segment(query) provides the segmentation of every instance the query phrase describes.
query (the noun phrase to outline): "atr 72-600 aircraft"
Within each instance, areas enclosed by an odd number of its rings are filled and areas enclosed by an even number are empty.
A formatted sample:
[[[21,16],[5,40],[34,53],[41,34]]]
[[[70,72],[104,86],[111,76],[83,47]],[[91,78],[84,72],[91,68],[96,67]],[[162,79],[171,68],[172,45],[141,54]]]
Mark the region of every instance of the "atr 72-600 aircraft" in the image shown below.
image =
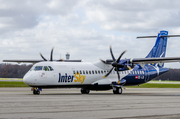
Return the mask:
[[[112,57],[112,60],[105,60],[107,61],[102,60],[98,62],[93,63],[87,62],[72,61],[68,62],[58,61],[53,61],[52,58],[53,49],[52,48],[50,61],[47,61],[41,54],[41,57],[45,60],[40,62],[36,63],[37,61],[24,60],[4,60],[4,62],[32,62],[35,63],[32,67],[25,75],[23,78],[24,83],[33,88],[33,94],[40,94],[43,88],[81,88],[81,94],[89,94],[90,90],[106,90],[113,89],[114,94],[122,94],[122,87],[125,86],[137,85],[145,83],[162,74],[168,71],[168,68],[163,68],[165,62],[180,62],[180,57],[173,57],[165,58],[167,42],[167,37],[179,37],[179,35],[168,35],[168,31],[160,31],[160,33],[156,36],[136,37],[139,38],[152,38],[157,37],[156,43],[152,49],[146,57],[147,58],[121,59],[121,58],[125,51],[116,59],[113,54],[111,47],[110,48],[110,53]]]

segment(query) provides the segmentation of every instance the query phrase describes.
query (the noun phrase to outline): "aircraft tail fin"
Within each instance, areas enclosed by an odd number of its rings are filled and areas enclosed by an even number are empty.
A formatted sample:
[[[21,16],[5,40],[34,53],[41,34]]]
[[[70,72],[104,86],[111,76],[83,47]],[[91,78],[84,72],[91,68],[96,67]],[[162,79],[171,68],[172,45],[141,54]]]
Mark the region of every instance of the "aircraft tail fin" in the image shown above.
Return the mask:
[[[147,56],[145,57],[148,58],[163,57],[165,57],[167,44],[167,37],[161,37],[164,36],[168,36],[168,31],[160,31],[160,34],[159,32],[154,46]]]
[[[157,38],[154,46],[147,56],[145,57],[148,58],[152,58],[165,57],[167,44],[167,38],[170,37],[180,37],[180,35],[168,35],[168,31],[160,31],[157,36],[146,36],[136,37],[139,38]],[[160,65],[160,67],[162,67],[165,65],[163,63],[158,65]]]

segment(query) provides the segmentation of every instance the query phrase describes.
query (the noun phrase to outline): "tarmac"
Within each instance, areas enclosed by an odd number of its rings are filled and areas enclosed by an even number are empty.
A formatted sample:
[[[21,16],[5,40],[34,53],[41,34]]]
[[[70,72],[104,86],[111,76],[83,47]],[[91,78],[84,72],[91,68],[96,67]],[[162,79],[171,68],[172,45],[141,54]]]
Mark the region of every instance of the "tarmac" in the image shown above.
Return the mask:
[[[180,88],[168,88],[164,89],[160,88],[129,88],[123,91],[123,94],[119,95],[112,94],[112,90],[106,91],[91,91],[90,94],[81,94],[79,89],[43,89],[40,95],[33,95],[30,88],[0,88],[0,119],[33,119],[49,119],[53,118],[70,119],[74,118],[75,119],[145,119],[143,118],[150,119],[170,119],[168,118],[176,119],[180,119]]]

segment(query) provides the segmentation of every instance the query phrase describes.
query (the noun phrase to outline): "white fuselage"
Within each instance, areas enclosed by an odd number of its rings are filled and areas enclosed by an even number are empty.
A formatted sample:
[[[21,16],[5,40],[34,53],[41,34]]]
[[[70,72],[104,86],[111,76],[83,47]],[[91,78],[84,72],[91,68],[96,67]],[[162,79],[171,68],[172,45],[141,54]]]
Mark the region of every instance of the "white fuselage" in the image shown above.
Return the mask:
[[[33,65],[33,66],[26,74],[23,78],[24,83],[28,84],[27,85],[35,87],[36,86],[45,86],[72,85],[92,85],[97,83],[100,85],[109,85],[114,81],[118,82],[116,71],[113,70],[109,76],[105,78],[102,77],[107,74],[107,72],[113,67],[110,65],[108,65],[101,62],[92,63],[88,62],[40,62]],[[127,75],[128,75],[128,71],[127,73],[122,73],[124,72],[120,73],[121,78],[122,78]],[[50,66],[53,70],[50,71],[50,67],[48,71],[44,70],[44,67],[48,67]],[[40,70],[36,70],[37,68],[35,67],[41,67],[42,65],[42,69]]]

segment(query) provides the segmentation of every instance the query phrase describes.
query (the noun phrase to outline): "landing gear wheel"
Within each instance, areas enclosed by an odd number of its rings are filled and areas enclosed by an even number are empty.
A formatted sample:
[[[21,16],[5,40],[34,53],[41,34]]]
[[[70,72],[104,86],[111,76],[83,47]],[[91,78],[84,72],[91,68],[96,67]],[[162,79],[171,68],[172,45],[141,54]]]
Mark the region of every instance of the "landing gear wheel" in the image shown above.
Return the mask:
[[[40,93],[41,92],[37,89],[34,89],[33,92],[34,95],[39,95]]]
[[[120,87],[113,87],[113,93],[116,94],[122,94],[122,88]]]
[[[81,88],[81,93],[84,94],[89,94],[90,90]]]

